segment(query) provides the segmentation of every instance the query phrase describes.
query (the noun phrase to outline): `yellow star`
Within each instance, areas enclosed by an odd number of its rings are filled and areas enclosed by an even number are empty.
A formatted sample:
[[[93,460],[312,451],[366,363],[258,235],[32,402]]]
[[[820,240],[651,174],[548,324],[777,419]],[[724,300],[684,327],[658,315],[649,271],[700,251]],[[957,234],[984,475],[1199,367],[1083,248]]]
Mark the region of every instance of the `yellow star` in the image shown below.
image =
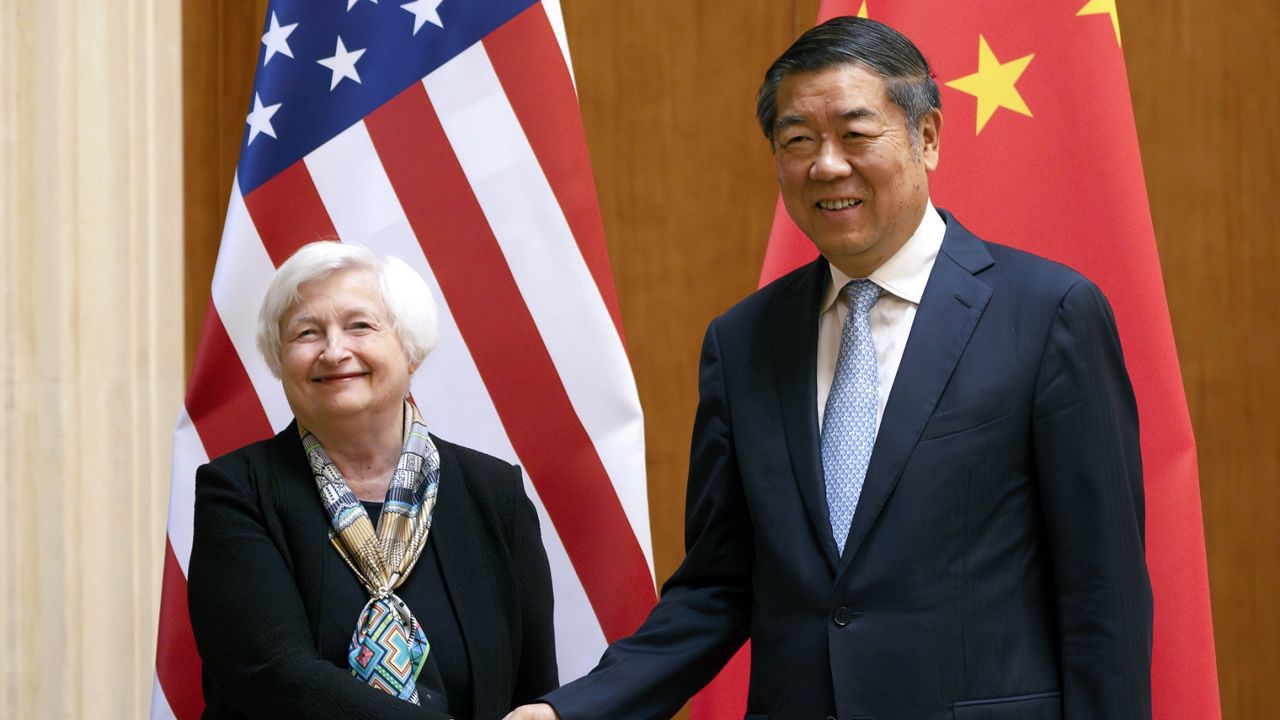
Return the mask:
[[[1105,14],[1109,15],[1111,20],[1118,44],[1121,44],[1121,38],[1116,4],[1116,0],[1089,0],[1086,5],[1077,12],[1077,16],[1096,15]]]
[[[1003,107],[1030,117],[1032,114],[1015,85],[1033,58],[1034,54],[1004,63],[999,62],[984,37],[979,35],[979,72],[946,83],[945,85],[977,97],[977,132],[980,133],[987,122],[998,108]]]
[[[868,17],[866,0],[861,3],[861,6],[857,13],[857,17],[867,19]]]

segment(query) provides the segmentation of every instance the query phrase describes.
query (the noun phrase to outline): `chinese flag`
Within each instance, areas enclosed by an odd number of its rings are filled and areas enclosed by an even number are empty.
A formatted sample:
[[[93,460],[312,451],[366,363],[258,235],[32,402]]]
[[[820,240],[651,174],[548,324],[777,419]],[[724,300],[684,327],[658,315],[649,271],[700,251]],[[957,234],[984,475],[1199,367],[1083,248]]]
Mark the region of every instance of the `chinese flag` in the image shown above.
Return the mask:
[[[969,0],[961,4],[944,0],[867,0],[863,2],[823,0],[817,22],[852,13],[885,22],[914,40],[930,62],[941,90],[944,119],[939,167],[930,179],[933,203],[951,211],[971,230],[985,239],[1018,247],[1070,265],[1095,281],[1112,302],[1139,408],[1146,491],[1146,545],[1155,603],[1152,687],[1155,720],[1218,720],[1220,713],[1195,449],[1173,337],[1149,210],[1114,0]],[[742,717],[750,651],[745,649],[692,704],[692,720]],[[761,285],[814,258],[815,251],[778,204],[761,277]]]

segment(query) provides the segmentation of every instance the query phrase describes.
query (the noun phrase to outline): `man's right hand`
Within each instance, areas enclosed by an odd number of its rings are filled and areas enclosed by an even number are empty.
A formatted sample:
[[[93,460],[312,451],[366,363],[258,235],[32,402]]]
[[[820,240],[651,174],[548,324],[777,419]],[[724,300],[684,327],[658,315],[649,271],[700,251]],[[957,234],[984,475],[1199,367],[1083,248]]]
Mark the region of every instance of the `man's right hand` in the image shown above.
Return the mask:
[[[559,716],[555,711],[553,707],[545,703],[537,703],[528,705],[520,706],[505,716],[503,720],[559,720]]]

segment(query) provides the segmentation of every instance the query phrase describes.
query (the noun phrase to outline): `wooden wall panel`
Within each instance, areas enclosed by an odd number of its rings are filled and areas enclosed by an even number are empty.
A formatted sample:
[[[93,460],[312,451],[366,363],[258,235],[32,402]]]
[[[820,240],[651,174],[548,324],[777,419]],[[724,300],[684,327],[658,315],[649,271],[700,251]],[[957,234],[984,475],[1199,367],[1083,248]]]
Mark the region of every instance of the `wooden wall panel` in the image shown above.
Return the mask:
[[[254,73],[268,0],[182,0],[182,18],[184,157],[184,305],[187,378],[190,372],[209,297],[214,265],[250,101]]]
[[[1190,410],[1197,439],[1223,713],[1228,720],[1280,718],[1280,623],[1276,609],[1280,594],[1280,329],[1275,308],[1280,292],[1280,247],[1274,238],[1280,219],[1275,197],[1280,193],[1280,95],[1276,94],[1280,71],[1280,6],[1264,0],[1228,0],[1210,5],[1188,0],[1122,0],[1120,8],[1124,44],[1151,205]]]
[[[1277,71],[1280,67],[1280,10],[1266,0],[1226,0],[1211,7],[1188,0],[1119,0],[1124,42],[1156,229],[1199,451],[1224,713],[1228,720],[1280,717],[1280,629],[1273,606],[1280,597],[1280,538],[1275,517],[1280,507],[1280,383],[1276,376],[1280,336],[1270,305],[1280,292],[1277,245],[1267,232],[1280,223],[1272,202],[1278,183]],[[816,14],[817,0],[744,0],[717,2],[562,0],[623,319],[646,420],[652,523],[659,580],[669,576],[682,554],[683,487],[696,387],[697,352],[707,321],[755,286],[775,197],[771,159],[753,118],[754,92],[765,66]],[[189,356],[198,335],[245,112],[266,0],[187,0],[184,4],[187,260],[187,333]]]

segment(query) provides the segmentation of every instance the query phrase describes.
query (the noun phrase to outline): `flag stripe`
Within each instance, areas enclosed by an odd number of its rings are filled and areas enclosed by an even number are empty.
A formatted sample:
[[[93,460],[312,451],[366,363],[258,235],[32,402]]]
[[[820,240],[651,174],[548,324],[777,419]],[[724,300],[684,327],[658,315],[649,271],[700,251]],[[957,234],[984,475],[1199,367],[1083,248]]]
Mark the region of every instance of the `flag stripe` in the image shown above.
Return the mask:
[[[439,348],[429,355],[413,379],[413,392],[429,428],[448,439],[468,447],[476,447],[516,464],[522,464],[510,441],[452,315],[434,273],[416,240],[363,123],[357,123],[309,155],[306,161],[318,193],[322,197],[340,237],[347,241],[364,243],[377,252],[402,259],[424,278],[436,299],[439,312]],[[555,624],[557,632],[557,658],[562,678],[585,675],[605,648],[605,640],[587,597],[540,497],[525,475],[526,489],[538,512],[555,588]],[[351,185],[363,189],[358,196],[347,191]]]
[[[560,52],[571,80],[574,84],[576,90],[576,80],[572,63],[562,9],[557,0],[544,0],[541,4],[547,16]],[[574,108],[578,107],[577,99],[575,93]]]
[[[642,548],[649,546],[649,527],[644,478],[643,436],[637,391],[630,377],[628,360],[564,216],[511,108],[482,45],[476,44],[427,77],[424,81],[432,106],[500,250],[580,422],[587,431]],[[520,188],[519,202],[512,202],[512,187]],[[583,340],[590,340],[591,353],[583,353]]]
[[[271,425],[259,402],[248,375],[237,358],[237,353],[216,310],[210,305],[201,335],[201,341],[193,369],[186,404],[187,411],[195,426],[208,457],[215,458],[242,446],[272,435]],[[216,392],[207,390],[196,392],[204,388],[217,388]]]
[[[391,254],[413,265],[413,259],[422,254],[412,237],[412,232],[389,183],[385,171],[379,163],[365,124],[360,121],[339,134],[304,158],[314,190],[322,200],[337,236],[348,242],[359,242]],[[362,188],[359,195],[349,192],[352,186]]]
[[[509,101],[547,178],[620,337],[623,333],[598,204],[575,89],[550,22],[542,5],[535,4],[486,37],[483,44]]]
[[[244,202],[273,265],[278,267],[303,245],[313,241],[337,238],[337,234],[322,200],[316,191],[305,163],[299,160],[244,196]]]
[[[445,296],[503,422],[568,551],[607,638],[611,641],[632,631],[646,615],[653,599],[649,567],[601,462],[576,415],[524,301],[423,86],[415,85],[371,114],[366,121],[369,134],[426,255],[430,257]],[[565,448],[578,449],[566,456]]]
[[[151,720],[177,720],[177,719],[164,694],[164,692],[158,674],[153,675],[153,680],[151,702]]]
[[[194,517],[194,502],[195,486],[193,481],[197,467],[209,461],[198,434],[184,406],[180,413],[174,436],[173,461],[173,478],[183,478],[185,482],[172,482],[169,504],[168,538],[184,576],[187,570],[192,540],[192,529]]]
[[[256,394],[251,400],[259,403],[270,422],[270,429],[278,432],[292,420],[292,412],[288,406],[278,379],[271,373],[256,346],[257,314],[276,268],[261,240],[241,194],[237,177],[232,191],[211,290],[214,306],[235,351],[235,355],[220,359],[226,362],[238,362],[248,377]],[[269,432],[254,440],[269,437]]]
[[[157,675],[169,707],[177,720],[198,720],[203,709],[203,699],[200,677],[200,661],[189,619],[187,596],[187,584],[171,545],[166,543],[156,662]]]

